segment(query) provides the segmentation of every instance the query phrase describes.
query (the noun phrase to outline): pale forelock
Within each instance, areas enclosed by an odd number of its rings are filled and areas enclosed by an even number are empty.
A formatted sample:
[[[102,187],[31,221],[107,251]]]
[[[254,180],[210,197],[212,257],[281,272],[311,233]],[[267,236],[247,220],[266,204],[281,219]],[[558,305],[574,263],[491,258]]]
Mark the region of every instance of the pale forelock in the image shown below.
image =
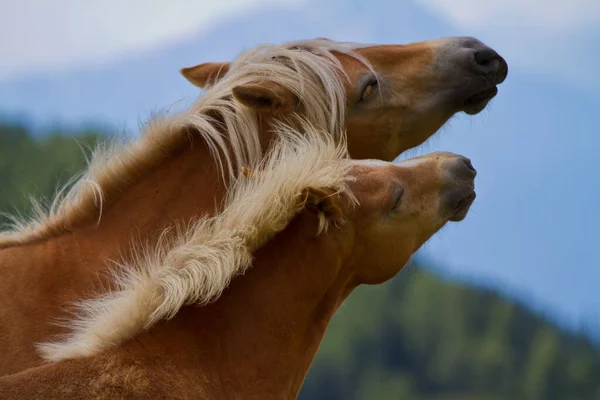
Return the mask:
[[[131,263],[120,265],[115,274],[116,289],[101,297],[81,302],[77,307],[76,317],[65,324],[72,332],[61,341],[42,344],[38,347],[45,360],[54,361],[93,355],[111,346],[115,346],[149,328],[159,320],[172,318],[185,304],[206,304],[217,299],[233,279],[251,266],[253,252],[286,227],[303,206],[302,191],[308,187],[331,189],[355,200],[346,185],[352,178],[344,139],[337,141],[331,136],[307,123],[302,123],[302,133],[281,125],[279,138],[265,159],[254,165],[255,171],[250,177],[238,176],[228,196],[224,210],[218,215],[201,219],[190,228],[180,230],[174,239],[166,239],[147,251],[140,252]]]
[[[344,74],[339,61],[333,56],[332,50],[352,55],[368,66],[368,62],[353,52],[354,45],[324,40],[295,41],[282,45],[264,45],[244,52],[234,61],[224,78],[210,86],[200,98],[187,111],[152,119],[134,140],[113,140],[98,147],[93,154],[88,168],[72,186],[66,185],[55,197],[48,209],[33,201],[33,216],[28,220],[14,218],[10,229],[0,233],[0,248],[45,238],[72,229],[85,222],[100,221],[102,210],[117,201],[119,195],[148,170],[159,165],[177,148],[189,141],[189,135],[200,134],[207,142],[223,175],[236,176],[233,165],[245,165],[252,167],[260,162],[263,157],[259,140],[258,118],[255,112],[232,100],[232,87],[265,79],[279,84],[295,93],[302,102],[308,121],[324,130],[338,140],[344,136],[345,93],[343,84]],[[222,135],[218,122],[208,116],[215,112],[221,116],[227,131],[227,136]]]

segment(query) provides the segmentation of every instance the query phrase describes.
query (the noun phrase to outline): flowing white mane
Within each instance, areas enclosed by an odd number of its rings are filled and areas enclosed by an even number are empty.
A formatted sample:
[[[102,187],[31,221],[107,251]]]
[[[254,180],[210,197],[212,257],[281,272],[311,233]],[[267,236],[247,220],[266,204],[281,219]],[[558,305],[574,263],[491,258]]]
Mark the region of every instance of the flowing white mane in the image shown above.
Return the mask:
[[[99,298],[81,302],[77,307],[76,317],[65,324],[72,332],[60,342],[40,344],[38,348],[45,359],[55,361],[92,355],[111,346],[115,346],[149,328],[159,320],[172,318],[185,304],[204,304],[217,299],[233,278],[251,266],[253,252],[284,228],[303,207],[302,190],[308,187],[331,189],[338,192],[345,192],[353,199],[345,184],[351,178],[349,171],[352,165],[347,158],[345,141],[335,139],[330,135],[304,122],[301,132],[281,126],[278,138],[267,157],[256,168],[256,172],[250,177],[238,176],[229,194],[224,210],[216,216],[199,220],[190,229],[182,230],[170,244],[157,246],[140,254],[131,264],[120,265],[115,274],[116,289]]]
[[[332,54],[333,50],[352,55],[367,65],[367,61],[352,52],[354,45],[324,40],[313,40],[288,43],[283,45],[265,45],[244,52],[233,62],[227,74],[208,89],[187,111],[170,116],[157,118],[150,122],[142,131],[139,137],[130,142],[113,142],[99,147],[94,153],[88,168],[69,190],[62,189],[46,211],[37,203],[33,204],[34,215],[28,222],[14,218],[11,229],[0,233],[0,249],[6,247],[44,238],[72,229],[83,223],[100,221],[102,209],[111,206],[122,192],[146,171],[159,165],[176,149],[189,142],[189,135],[200,135],[208,143],[223,174],[235,175],[232,165],[245,165],[252,167],[261,161],[262,155],[259,140],[258,118],[255,112],[243,106],[232,98],[232,89],[238,85],[253,83],[266,79],[281,85],[296,94],[302,104],[306,119],[312,124],[323,129],[337,140],[344,136],[343,126],[345,106],[344,73],[339,62]],[[220,115],[221,121],[217,121],[209,115]]]

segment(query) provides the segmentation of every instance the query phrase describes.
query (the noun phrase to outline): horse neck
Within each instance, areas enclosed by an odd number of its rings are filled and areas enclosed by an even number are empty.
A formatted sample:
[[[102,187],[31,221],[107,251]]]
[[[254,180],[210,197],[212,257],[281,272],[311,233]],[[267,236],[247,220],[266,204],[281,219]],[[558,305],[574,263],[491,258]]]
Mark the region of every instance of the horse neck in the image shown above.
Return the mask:
[[[188,129],[184,129],[184,139],[179,147],[172,148],[169,155],[159,164],[142,173],[133,184],[117,194],[117,200],[112,200],[109,208],[103,210],[100,222],[90,221],[85,225],[75,229],[69,235],[79,248],[83,242],[88,245],[81,251],[89,257],[88,264],[95,263],[102,269],[107,259],[127,259],[140,249],[139,245],[152,247],[166,230],[175,226],[182,227],[199,218],[212,214],[222,205],[227,191],[228,179],[227,171],[220,171],[213,153],[204,139],[197,133],[188,133]],[[259,136],[264,152],[270,143],[271,135],[269,123],[259,118]],[[233,159],[231,168],[237,168]]]
[[[344,255],[348,248],[335,234],[315,238],[317,227],[313,220],[308,224],[298,221],[309,217],[301,215],[289,227],[256,253],[252,268],[244,275],[235,279],[230,286],[216,302],[204,307],[187,306],[171,321],[161,323],[148,332],[129,342],[124,348],[138,348],[141,353],[162,354],[172,361],[175,369],[190,372],[190,379],[208,382],[204,388],[216,398],[235,398],[256,399],[296,398],[332,315],[355,286],[350,274],[342,268]]]
[[[171,228],[176,224],[187,223],[206,214],[213,213],[223,199],[225,192],[225,184],[222,180],[210,151],[203,140],[195,140],[191,145],[187,144],[171,155],[160,165],[144,173],[134,184],[127,188],[109,208],[104,210],[99,224],[92,223],[76,229],[68,235],[70,240],[63,240],[64,246],[76,245],[79,249],[80,264],[94,265],[100,269],[104,268],[108,260],[128,259],[141,245],[153,247],[158,238],[166,229]]]

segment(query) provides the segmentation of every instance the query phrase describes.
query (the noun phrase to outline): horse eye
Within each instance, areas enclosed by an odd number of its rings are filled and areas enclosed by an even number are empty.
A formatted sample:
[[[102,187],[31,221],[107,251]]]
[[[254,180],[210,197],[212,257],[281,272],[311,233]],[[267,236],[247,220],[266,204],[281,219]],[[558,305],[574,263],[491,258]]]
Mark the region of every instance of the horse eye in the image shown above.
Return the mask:
[[[369,81],[363,90],[359,101],[362,101],[372,95],[375,90],[376,90],[378,83],[377,79],[372,79],[374,80]]]
[[[396,197],[394,204],[392,208],[392,211],[394,211],[398,209],[402,203],[403,193],[404,195],[404,189],[402,186],[398,185]]]

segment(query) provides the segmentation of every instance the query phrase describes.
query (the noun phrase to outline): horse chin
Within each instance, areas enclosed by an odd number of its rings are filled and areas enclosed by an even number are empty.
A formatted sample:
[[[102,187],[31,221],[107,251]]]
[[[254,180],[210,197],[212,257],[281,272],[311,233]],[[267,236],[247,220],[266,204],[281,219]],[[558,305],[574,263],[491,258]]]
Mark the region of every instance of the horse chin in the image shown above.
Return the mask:
[[[449,219],[449,221],[456,222],[462,221],[467,215],[476,197],[476,192],[472,192],[459,202],[457,206],[453,215]]]
[[[495,86],[490,89],[480,92],[470,97],[465,101],[461,110],[462,111],[469,115],[475,115],[479,113],[485,109],[488,104],[490,100],[496,96],[498,92],[498,88]]]

